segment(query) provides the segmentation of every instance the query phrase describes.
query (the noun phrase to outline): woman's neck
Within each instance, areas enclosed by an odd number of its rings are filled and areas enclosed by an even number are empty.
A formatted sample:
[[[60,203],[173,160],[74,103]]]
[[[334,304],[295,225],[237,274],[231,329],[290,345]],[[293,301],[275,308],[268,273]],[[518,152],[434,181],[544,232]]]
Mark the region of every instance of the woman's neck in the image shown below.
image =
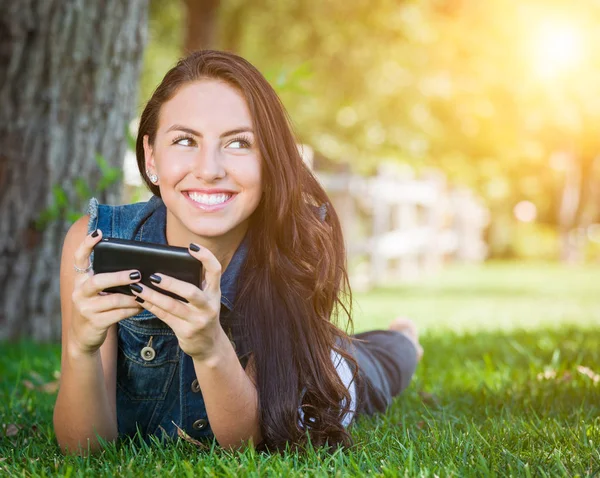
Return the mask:
[[[216,237],[208,237],[198,236],[188,229],[175,217],[167,211],[166,228],[166,239],[168,245],[183,247],[189,247],[189,243],[194,243],[211,251],[219,261],[224,272],[235,252],[242,241],[248,228],[248,221],[244,222],[224,235]]]

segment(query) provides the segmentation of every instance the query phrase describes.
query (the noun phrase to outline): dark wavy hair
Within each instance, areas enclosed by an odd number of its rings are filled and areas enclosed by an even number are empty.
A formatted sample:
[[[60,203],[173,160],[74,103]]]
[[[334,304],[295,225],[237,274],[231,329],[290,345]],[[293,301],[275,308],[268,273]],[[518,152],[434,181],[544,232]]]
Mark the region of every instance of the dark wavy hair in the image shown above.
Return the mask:
[[[159,188],[150,182],[145,172],[143,137],[148,134],[150,144],[154,143],[161,106],[175,95],[178,89],[187,83],[207,79],[223,81],[241,93],[249,108],[262,161],[263,195],[250,220],[250,231],[261,231],[250,235],[249,253],[239,280],[239,289],[234,309],[247,340],[248,350],[253,354],[257,384],[260,424],[264,448],[280,450],[289,445],[303,447],[309,439],[314,446],[351,445],[350,435],[340,422],[350,403],[350,397],[332,362],[330,354],[333,349],[349,361],[356,371],[356,361],[339,345],[349,337],[343,330],[351,329],[351,296],[346,267],[346,256],[340,223],[327,195],[299,154],[288,116],[276,93],[259,71],[243,58],[228,52],[206,50],[196,52],[181,60],[166,75],[148,102],[141,117],[136,147],[138,167],[148,187],[155,195],[160,196]],[[327,210],[324,219],[315,211],[324,204]],[[343,329],[337,326],[343,317],[345,324]]]

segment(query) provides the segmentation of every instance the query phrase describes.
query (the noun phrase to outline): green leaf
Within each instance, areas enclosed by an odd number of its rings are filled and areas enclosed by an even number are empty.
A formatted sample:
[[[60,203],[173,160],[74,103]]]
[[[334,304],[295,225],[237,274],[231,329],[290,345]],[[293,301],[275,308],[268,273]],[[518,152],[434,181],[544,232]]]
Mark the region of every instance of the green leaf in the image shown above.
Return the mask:
[[[60,210],[66,208],[68,204],[68,198],[66,193],[64,189],[59,185],[55,185],[52,189],[55,203],[56,207]]]
[[[59,218],[60,216],[60,209],[55,201],[53,204],[41,212],[38,217],[35,221],[35,225],[37,230],[42,230],[46,227],[48,223]]]
[[[74,187],[78,198],[82,200],[87,199],[92,196],[91,190],[87,183],[81,178],[77,178],[74,182]]]
[[[51,218],[58,218],[58,217],[60,213],[60,208],[57,203],[53,203],[52,205],[48,207],[46,211],[49,212],[47,213],[53,217]]]
[[[51,216],[49,210],[45,210],[44,212],[43,210],[35,221],[35,228],[39,231],[43,230],[50,221],[51,220]]]
[[[107,177],[103,176],[98,183],[96,187],[96,188],[98,192],[102,192],[107,189],[107,188],[110,184],[106,178]]]
[[[108,169],[110,169],[110,167],[104,156],[99,153],[96,153],[95,158],[96,162],[98,165],[102,173],[105,174]]]
[[[117,180],[121,177],[122,173],[122,172],[120,169],[116,168],[112,168],[108,173],[106,176],[109,180],[113,181]]]

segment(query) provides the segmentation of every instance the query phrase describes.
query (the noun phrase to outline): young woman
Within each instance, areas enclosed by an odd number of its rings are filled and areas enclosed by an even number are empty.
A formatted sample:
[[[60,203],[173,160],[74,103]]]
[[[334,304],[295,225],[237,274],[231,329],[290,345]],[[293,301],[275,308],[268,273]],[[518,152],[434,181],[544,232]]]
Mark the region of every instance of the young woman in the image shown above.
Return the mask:
[[[195,439],[214,438],[224,447],[239,447],[251,443],[270,449],[282,449],[286,444],[303,445],[309,435],[312,444],[350,444],[347,426],[357,414],[381,411],[408,385],[421,352],[413,322],[397,318],[390,330],[362,333],[351,339],[334,323],[347,315],[344,291],[349,291],[340,223],[325,193],[301,159],[283,107],[270,85],[252,65],[234,54],[202,50],[187,57],[169,71],[149,101],[141,117],[136,152],[140,173],[154,195],[149,202],[112,207],[91,201],[88,213],[72,226],[65,239],[61,263],[62,339],[61,383],[54,414],[55,431],[62,450],[81,453],[99,448],[98,437],[107,440],[129,435],[177,436],[180,429]],[[202,263],[205,273],[201,288],[158,273],[151,278],[159,287],[185,298],[187,303],[140,285],[140,271],[94,274],[90,264],[93,248],[105,236],[188,247],[190,254]],[[128,284],[135,296],[102,293],[104,288]]]

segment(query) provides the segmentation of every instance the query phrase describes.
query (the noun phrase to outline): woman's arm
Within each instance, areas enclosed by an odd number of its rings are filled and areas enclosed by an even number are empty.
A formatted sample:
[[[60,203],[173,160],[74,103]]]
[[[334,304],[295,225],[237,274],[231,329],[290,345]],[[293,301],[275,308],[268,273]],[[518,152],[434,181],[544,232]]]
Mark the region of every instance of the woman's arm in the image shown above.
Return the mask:
[[[61,362],[61,372],[60,387],[54,411],[54,427],[58,442],[63,452],[86,454],[88,450],[94,452],[99,449],[98,436],[107,441],[114,441],[117,437],[115,368],[116,348],[116,326],[112,326],[100,350],[91,354],[79,351],[76,347],[72,347],[64,340],[65,334],[63,333],[63,346]]]
[[[194,365],[198,381],[201,388],[207,412],[214,435],[221,446],[237,448],[243,446],[251,441],[257,446],[262,440],[260,432],[257,391],[255,386],[254,363],[251,356],[245,371],[242,366],[226,334],[221,328],[217,339],[218,343],[214,354],[201,360],[194,359]]]
[[[129,282],[128,273],[104,274],[94,277],[92,273],[84,274],[75,273],[73,265],[86,268],[93,246],[102,238],[99,233],[95,238],[86,234],[88,217],[84,216],[71,227],[65,239],[62,253],[60,279],[62,319],[62,345],[60,386],[54,411],[54,428],[61,449],[65,452],[84,454],[99,449],[98,436],[109,442],[117,437],[116,403],[116,365],[117,347],[116,322],[124,317],[133,315],[141,309],[133,299],[120,294],[113,294],[113,297],[97,295],[105,286],[104,282]]]

